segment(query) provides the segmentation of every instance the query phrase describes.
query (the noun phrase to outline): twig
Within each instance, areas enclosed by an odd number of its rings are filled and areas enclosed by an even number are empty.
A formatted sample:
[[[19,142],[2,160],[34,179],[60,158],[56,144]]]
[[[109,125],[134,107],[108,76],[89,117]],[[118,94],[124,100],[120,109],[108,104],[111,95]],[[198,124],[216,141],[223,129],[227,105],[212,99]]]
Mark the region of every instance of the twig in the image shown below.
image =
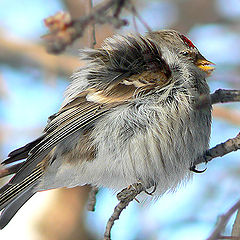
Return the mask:
[[[131,10],[134,16],[136,16],[137,19],[138,17],[138,19],[144,26],[147,30],[149,32],[153,31],[152,30],[149,25],[148,25],[137,11],[134,5],[132,3],[131,6]]]
[[[209,105],[219,103],[236,102],[240,102],[240,90],[229,90],[219,89],[210,95],[204,95],[200,96],[196,104],[196,108],[198,109],[203,108]]]
[[[95,23],[93,23],[89,25],[88,30],[89,46],[90,48],[94,48],[94,47],[96,44],[95,28]],[[92,0],[88,0],[88,6],[87,6],[89,14],[92,10],[93,6]]]
[[[6,176],[10,175],[17,172],[21,167],[22,167],[23,163],[23,162],[16,164],[15,164],[9,167],[5,167],[2,169],[0,169],[0,178],[2,178]],[[1,164],[0,166],[2,166]]]
[[[87,206],[88,211],[95,211],[96,200],[96,196],[99,190],[97,187],[93,186],[92,185],[91,190],[89,194],[88,203],[88,208]]]
[[[212,233],[206,240],[216,240],[220,239],[221,236],[220,235],[223,230],[224,230],[227,223],[230,218],[234,213],[236,211],[240,208],[240,200],[238,200],[227,212],[219,217],[219,221],[216,226],[213,232]],[[221,239],[223,239],[222,237]],[[233,237],[232,239],[234,239]]]
[[[126,0],[119,0],[116,6],[116,9],[113,15],[114,17],[118,18],[125,4]]]
[[[238,209],[237,215],[234,222],[232,229],[231,236],[236,237],[238,237],[240,240],[240,212]]]
[[[235,240],[240,240],[240,237],[228,236],[219,236],[218,240],[223,239],[228,240],[226,239]]]
[[[233,151],[236,151],[240,149],[240,131],[237,136],[235,138],[229,139],[226,142],[219,144],[212,148],[207,151],[205,155],[198,158],[193,164],[194,166],[201,163],[206,162],[204,163],[208,162],[217,157],[221,157]]]
[[[115,206],[114,212],[109,219],[107,224],[104,236],[104,240],[110,240],[111,238],[111,230],[115,221],[115,220],[119,219],[121,213],[128,205],[131,201],[135,199],[135,197],[143,191],[145,190],[145,189],[141,183],[131,184],[128,188],[123,189],[119,194],[118,192],[117,197],[119,201],[120,201],[116,207]]]
[[[45,19],[45,23],[51,32],[43,37],[47,40],[47,51],[54,53],[58,53],[62,52],[65,48],[75,40],[83,35],[84,31],[89,24],[93,24],[98,23],[100,24],[109,23],[118,28],[129,23],[125,20],[118,18],[118,16],[127,1],[119,0],[105,0],[105,1],[93,8],[93,10],[86,16],[76,19],[72,20],[68,14],[64,13],[59,13],[54,16]],[[116,5],[116,10],[113,15],[109,15],[108,12],[109,9],[114,8]]]
[[[73,70],[83,65],[83,64],[77,57],[73,57],[65,55],[56,56],[46,53],[46,49],[42,46],[36,44],[32,44],[23,40],[20,41],[9,38],[7,32],[2,33],[0,36],[0,63],[8,64],[16,68],[20,68],[26,66],[26,65],[30,67],[42,69],[47,72],[55,73],[67,77],[69,77],[70,74],[72,74]]]
[[[136,20],[136,16],[134,15],[132,15],[133,19],[133,24],[136,32],[139,33],[139,32]]]

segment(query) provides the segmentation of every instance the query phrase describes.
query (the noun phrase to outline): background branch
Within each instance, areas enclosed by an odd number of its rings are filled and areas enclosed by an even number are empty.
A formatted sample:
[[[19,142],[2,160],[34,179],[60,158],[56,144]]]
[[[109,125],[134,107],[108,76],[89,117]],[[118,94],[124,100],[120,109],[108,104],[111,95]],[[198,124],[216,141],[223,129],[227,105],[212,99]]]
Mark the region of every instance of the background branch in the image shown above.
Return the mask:
[[[224,107],[224,105],[219,106],[214,105],[213,107],[213,111],[212,113],[213,117],[224,120],[225,121],[231,124],[238,125],[240,125],[240,112],[239,110],[230,108]]]
[[[130,5],[130,1],[122,0],[106,0],[96,6],[92,10],[88,15],[81,17],[77,19],[71,19],[71,16],[66,13],[58,13],[54,16],[48,17],[50,18],[45,19],[45,23],[51,32],[43,37],[46,39],[46,46],[48,51],[52,53],[60,53],[69,45],[75,40],[83,35],[84,31],[88,25],[93,24],[103,24],[107,23],[111,24],[116,28],[118,28],[128,24],[127,21],[119,18],[119,14],[125,6],[126,2]],[[109,14],[109,10],[113,10],[113,15]],[[113,9],[117,9],[114,11]]]
[[[237,215],[234,222],[231,235],[233,237],[239,237],[240,240],[240,213],[239,208],[237,214]]]
[[[89,193],[88,201],[88,205],[87,207],[88,211],[95,211],[96,200],[96,196],[99,190],[97,187],[93,186],[91,186],[91,189]]]
[[[0,62],[4,62],[4,64],[8,64],[14,67],[27,67],[25,66],[34,67],[46,71],[55,73],[60,75],[69,77],[72,74],[73,70],[82,65],[78,58],[65,55],[57,56],[47,53],[44,47],[39,45],[34,44],[18,39],[11,39],[5,36],[8,34],[1,34],[0,39]]]
[[[219,220],[213,232],[212,233],[206,240],[216,240],[220,239],[220,237],[221,232],[225,229],[226,225],[230,218],[240,207],[240,200],[238,200],[227,212],[219,217]],[[223,238],[221,238],[221,239],[225,239]],[[235,238],[230,238],[233,239]]]

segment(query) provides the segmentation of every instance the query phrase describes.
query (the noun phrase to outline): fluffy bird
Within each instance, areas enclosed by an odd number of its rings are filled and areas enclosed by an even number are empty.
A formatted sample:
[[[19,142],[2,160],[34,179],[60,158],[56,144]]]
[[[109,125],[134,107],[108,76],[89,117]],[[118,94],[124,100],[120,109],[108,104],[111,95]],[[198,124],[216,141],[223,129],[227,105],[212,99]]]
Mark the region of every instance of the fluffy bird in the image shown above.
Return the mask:
[[[22,205],[38,191],[63,187],[73,187],[86,184],[120,190],[134,183],[141,182],[145,189],[156,188],[154,196],[160,196],[168,191],[174,190],[182,182],[188,179],[191,175],[190,169],[195,159],[204,154],[208,148],[211,123],[211,106],[198,110],[194,106],[197,98],[202,94],[209,94],[209,88],[205,78],[213,71],[212,63],[204,58],[192,42],[185,36],[173,30],[163,30],[148,33],[144,36],[138,35],[116,36],[107,39],[100,49],[89,49],[81,51],[81,59],[86,61],[86,65],[75,73],[70,84],[65,93],[65,99],[59,111],[50,117],[42,135],[35,140],[18,149],[11,152],[6,160],[1,163],[4,167],[1,172],[2,176],[14,174],[10,181],[0,189],[0,229],[4,228]]]

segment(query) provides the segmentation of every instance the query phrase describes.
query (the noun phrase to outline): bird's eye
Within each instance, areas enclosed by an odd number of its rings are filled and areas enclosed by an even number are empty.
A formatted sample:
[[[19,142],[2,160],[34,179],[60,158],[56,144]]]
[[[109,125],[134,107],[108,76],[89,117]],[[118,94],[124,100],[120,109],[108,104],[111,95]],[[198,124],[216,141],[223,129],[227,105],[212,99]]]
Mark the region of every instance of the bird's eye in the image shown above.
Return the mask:
[[[183,55],[186,56],[190,55],[189,54],[189,52],[188,51],[184,51],[180,53]]]

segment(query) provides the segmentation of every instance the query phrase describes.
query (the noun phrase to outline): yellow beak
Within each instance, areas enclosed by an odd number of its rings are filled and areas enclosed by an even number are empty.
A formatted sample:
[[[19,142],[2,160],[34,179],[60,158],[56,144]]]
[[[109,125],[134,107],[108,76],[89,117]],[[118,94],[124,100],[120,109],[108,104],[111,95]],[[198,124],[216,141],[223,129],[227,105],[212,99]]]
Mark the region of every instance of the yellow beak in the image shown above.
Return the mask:
[[[211,75],[211,74],[215,68],[216,67],[210,66],[208,65],[215,65],[214,63],[209,61],[200,54],[198,54],[195,64],[198,67],[203,71],[207,73],[208,76]]]

